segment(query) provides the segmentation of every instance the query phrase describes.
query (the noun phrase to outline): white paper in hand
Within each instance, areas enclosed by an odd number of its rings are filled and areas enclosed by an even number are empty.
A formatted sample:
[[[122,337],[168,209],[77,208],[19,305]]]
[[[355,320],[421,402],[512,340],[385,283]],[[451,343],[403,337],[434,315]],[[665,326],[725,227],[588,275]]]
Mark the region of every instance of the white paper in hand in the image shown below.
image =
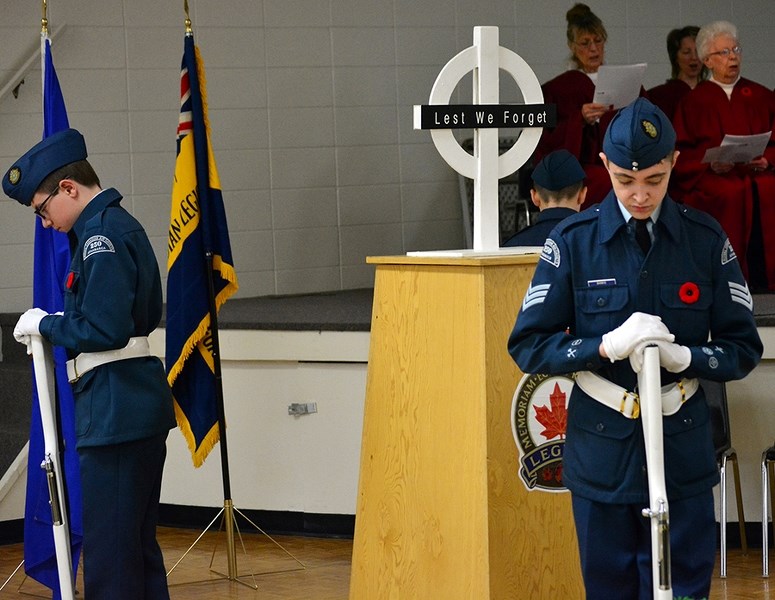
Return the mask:
[[[646,62],[629,65],[602,65],[598,71],[593,102],[611,106],[615,109],[628,105],[639,96],[644,74],[647,66]]]

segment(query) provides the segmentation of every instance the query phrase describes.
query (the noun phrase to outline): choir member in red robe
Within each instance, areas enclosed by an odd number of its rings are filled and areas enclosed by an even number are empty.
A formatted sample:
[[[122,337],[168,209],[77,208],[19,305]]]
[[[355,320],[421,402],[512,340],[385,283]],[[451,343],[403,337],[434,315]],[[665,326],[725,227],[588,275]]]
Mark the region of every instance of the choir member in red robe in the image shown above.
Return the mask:
[[[650,89],[647,93],[648,98],[656,105],[672,120],[679,100],[702,80],[707,79],[707,69],[699,59],[696,50],[695,38],[700,28],[696,26],[686,26],[679,29],[674,29],[667,35],[667,47],[668,55],[671,65],[671,77],[665,83]]]
[[[543,84],[544,103],[557,105],[557,125],[552,129],[545,128],[533,158],[534,165],[553,150],[566,149],[578,159],[587,175],[588,194],[583,208],[602,200],[611,188],[610,178],[599,156],[606,127],[615,113],[606,105],[593,102],[597,72],[604,61],[607,32],[602,22],[585,4],[577,3],[567,12],[567,42],[571,53],[572,69]]]
[[[747,163],[702,162],[706,150],[720,145],[725,134],[746,135],[772,132],[775,128],[775,94],[764,86],[741,77],[742,51],[734,24],[719,20],[702,28],[696,38],[698,54],[711,73],[711,79],[700,83],[679,102],[675,117],[677,148],[681,153],[671,181],[673,197],[709,213],[717,219],[725,229],[751,288],[756,291],[775,290],[775,140],[771,135],[764,154]]]

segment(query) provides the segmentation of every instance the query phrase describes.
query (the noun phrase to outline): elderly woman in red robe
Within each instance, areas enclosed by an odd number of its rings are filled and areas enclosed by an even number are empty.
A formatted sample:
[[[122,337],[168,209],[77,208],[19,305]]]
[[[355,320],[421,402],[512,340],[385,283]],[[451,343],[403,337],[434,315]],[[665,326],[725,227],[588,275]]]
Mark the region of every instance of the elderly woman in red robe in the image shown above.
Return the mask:
[[[545,102],[557,106],[557,125],[552,129],[544,129],[542,136],[533,158],[534,165],[553,150],[566,149],[578,159],[587,175],[588,194],[583,208],[601,201],[611,188],[610,178],[599,157],[606,127],[615,113],[609,106],[593,102],[598,69],[604,63],[607,32],[602,22],[585,4],[577,3],[566,13],[567,27],[567,42],[570,50],[573,68],[545,83],[542,87]]]
[[[775,125],[775,94],[767,88],[741,76],[742,50],[735,25],[725,21],[718,21],[702,27],[696,38],[697,53],[711,73],[710,79],[700,83],[682,99],[678,106],[674,121],[680,154],[671,183],[671,194],[675,199],[708,212],[719,221],[729,236],[733,253],[728,258],[736,256],[753,291],[775,291],[775,139],[771,136]],[[770,138],[764,153],[747,163],[704,162],[705,151],[720,145],[725,135],[748,135],[770,133]]]

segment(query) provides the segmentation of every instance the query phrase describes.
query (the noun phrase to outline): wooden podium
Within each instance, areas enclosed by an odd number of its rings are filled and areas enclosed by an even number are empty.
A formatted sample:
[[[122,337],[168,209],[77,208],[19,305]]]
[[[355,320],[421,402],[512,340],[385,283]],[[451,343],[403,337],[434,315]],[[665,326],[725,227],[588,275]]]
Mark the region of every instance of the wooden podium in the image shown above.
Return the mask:
[[[537,261],[537,255],[503,255],[471,258],[422,257],[369,257],[376,270],[359,483],[349,600],[402,599],[571,599],[584,597],[569,493],[529,492],[519,478],[519,453],[511,429],[511,400],[521,374],[507,352],[507,339]]]

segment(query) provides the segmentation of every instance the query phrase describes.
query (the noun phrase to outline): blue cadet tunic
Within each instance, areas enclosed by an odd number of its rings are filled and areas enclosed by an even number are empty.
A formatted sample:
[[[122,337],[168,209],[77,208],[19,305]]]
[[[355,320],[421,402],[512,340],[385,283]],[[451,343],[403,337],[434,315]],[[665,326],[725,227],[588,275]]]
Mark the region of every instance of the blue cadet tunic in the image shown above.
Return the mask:
[[[570,208],[562,207],[555,207],[545,209],[538,213],[535,223],[523,229],[515,234],[502,245],[505,247],[534,246],[543,246],[545,241],[552,229],[564,219],[575,214],[578,212]]]
[[[633,392],[638,380],[627,359],[613,363],[598,354],[602,335],[618,327],[635,311],[659,315],[678,343],[691,348],[691,365],[679,375],[662,370],[662,386],[686,377],[723,381],[742,378],[757,365],[763,349],[753,317],[753,302],[734,252],[719,224],[705,213],[677,204],[666,196],[653,229],[654,242],[645,260],[633,237],[633,227],[625,222],[613,191],[599,205],[562,221],[547,239],[509,341],[509,352],[524,372],[558,374],[589,370]],[[630,419],[600,403],[575,386],[570,397],[563,463],[563,482],[573,493],[590,500],[608,503],[648,503],[648,485],[642,425],[639,419]],[[719,480],[707,407],[701,388],[674,415],[663,417],[666,482],[669,496],[677,500],[710,490]]]
[[[68,349],[68,359],[82,352],[94,352],[124,348],[131,337],[148,335],[158,326],[162,313],[162,295],[158,264],[145,232],[135,218],[120,206],[121,195],[112,187],[101,192],[89,202],[68,234],[72,256],[70,272],[65,282],[64,314],[44,317],[40,325],[40,333],[54,344]],[[164,434],[175,425],[172,397],[162,362],[157,357],[149,356],[104,364],[86,373],[73,384],[75,400],[77,447],[84,447],[117,444]]]

